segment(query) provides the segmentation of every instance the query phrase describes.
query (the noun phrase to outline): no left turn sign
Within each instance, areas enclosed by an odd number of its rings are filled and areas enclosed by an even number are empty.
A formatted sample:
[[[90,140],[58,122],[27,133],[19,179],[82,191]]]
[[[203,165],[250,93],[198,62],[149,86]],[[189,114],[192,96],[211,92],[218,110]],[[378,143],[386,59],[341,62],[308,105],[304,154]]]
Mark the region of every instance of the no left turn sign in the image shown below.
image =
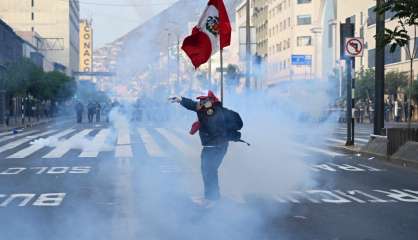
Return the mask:
[[[363,56],[364,46],[364,39],[360,38],[347,38],[345,44],[345,55],[349,57],[359,57]]]

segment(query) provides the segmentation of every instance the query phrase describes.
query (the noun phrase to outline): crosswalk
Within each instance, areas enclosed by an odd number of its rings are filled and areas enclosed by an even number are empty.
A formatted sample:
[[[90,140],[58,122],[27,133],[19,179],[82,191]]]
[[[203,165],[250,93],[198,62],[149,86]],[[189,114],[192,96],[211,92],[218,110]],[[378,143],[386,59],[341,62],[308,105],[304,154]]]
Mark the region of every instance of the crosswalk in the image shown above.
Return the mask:
[[[39,130],[29,130],[15,134],[7,133],[3,133],[0,137],[0,159],[23,159],[28,158],[34,155],[41,159],[59,159],[64,157],[71,152],[80,159],[89,158],[98,158],[101,153],[111,154],[116,158],[132,158],[136,154],[141,154],[142,156],[154,158],[165,158],[174,153],[178,153],[184,156],[196,157],[200,154],[201,146],[197,136],[191,137],[186,132],[173,128],[158,128],[136,127],[132,129],[124,128],[120,129],[100,128],[95,128],[79,129],[71,127],[67,129],[49,129],[43,132]],[[338,145],[343,145],[345,141],[344,137],[335,134],[323,139],[323,144],[317,145],[298,143],[293,146],[298,149],[299,156],[309,156],[315,154],[324,155],[330,157],[338,157],[346,155],[339,150],[332,147]],[[365,136],[356,139],[357,143],[362,144],[367,144],[366,134]],[[335,132],[345,130],[340,129]]]

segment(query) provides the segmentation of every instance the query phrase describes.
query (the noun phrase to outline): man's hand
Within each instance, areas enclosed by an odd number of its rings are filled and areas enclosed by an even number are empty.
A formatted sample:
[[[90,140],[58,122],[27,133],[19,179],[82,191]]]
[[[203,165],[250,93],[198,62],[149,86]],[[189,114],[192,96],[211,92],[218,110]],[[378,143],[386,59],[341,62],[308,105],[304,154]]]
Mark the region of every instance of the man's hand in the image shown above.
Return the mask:
[[[172,103],[180,103],[182,101],[182,97],[176,96],[171,96],[173,97],[169,97],[168,100]]]

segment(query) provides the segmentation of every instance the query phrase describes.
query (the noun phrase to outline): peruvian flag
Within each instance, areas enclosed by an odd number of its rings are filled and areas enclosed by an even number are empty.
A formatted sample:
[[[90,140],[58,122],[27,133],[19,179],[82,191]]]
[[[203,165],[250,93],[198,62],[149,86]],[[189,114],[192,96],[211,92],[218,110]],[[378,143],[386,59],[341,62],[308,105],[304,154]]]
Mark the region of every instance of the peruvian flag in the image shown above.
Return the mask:
[[[231,27],[229,19],[223,0],[209,0],[208,4],[198,23],[198,25],[194,27],[191,35],[185,38],[183,42],[182,48],[189,57],[196,68],[207,62],[212,55],[217,52],[218,49],[222,49],[230,45],[231,37]]]

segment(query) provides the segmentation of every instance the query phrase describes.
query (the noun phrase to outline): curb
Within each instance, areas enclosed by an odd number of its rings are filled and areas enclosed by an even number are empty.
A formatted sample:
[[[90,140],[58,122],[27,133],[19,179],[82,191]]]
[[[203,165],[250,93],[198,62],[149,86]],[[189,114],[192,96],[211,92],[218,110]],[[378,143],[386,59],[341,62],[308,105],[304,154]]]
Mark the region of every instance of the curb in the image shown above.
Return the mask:
[[[52,122],[65,121],[65,119],[63,118],[52,118],[47,120],[41,121],[40,121],[32,123],[26,123],[22,126],[16,126],[10,127],[12,126],[6,127],[4,127],[0,128],[0,133],[10,131],[14,129],[15,128],[20,129],[24,129],[31,128],[39,126],[46,124],[48,124]]]
[[[338,146],[338,147],[354,153],[359,153],[364,154],[367,156],[371,156],[376,157],[387,163],[395,164],[395,165],[403,167],[409,167],[418,170],[418,162],[409,160],[407,159],[392,157],[390,157],[386,155],[370,152],[359,149],[361,148],[356,148],[345,146]]]

